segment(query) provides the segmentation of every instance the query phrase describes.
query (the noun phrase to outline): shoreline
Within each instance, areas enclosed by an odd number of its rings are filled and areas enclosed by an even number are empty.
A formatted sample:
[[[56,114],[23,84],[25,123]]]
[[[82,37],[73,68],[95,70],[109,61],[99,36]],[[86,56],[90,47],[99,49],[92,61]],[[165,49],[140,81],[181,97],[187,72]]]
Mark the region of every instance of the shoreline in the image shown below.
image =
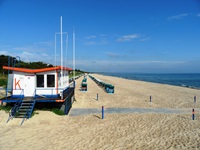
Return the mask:
[[[200,87],[198,87],[182,84],[183,83],[177,84],[164,83],[157,81],[158,82],[154,81],[150,81],[146,80],[138,79],[127,77],[122,77],[115,75],[110,75],[106,73],[93,73],[96,74],[103,75],[112,77],[116,77],[125,79],[130,80],[140,81],[152,83],[156,83],[160,84],[169,85],[183,87],[194,89],[200,90]],[[194,75],[199,74],[200,76],[200,73],[178,73],[180,74],[174,73],[159,73],[161,74],[157,73],[159,74],[151,73],[136,73],[136,75],[142,74],[145,75],[150,75],[148,74],[153,75],[181,75],[179,74],[183,75],[192,74],[196,74]],[[118,74],[127,74],[125,73],[115,73]]]

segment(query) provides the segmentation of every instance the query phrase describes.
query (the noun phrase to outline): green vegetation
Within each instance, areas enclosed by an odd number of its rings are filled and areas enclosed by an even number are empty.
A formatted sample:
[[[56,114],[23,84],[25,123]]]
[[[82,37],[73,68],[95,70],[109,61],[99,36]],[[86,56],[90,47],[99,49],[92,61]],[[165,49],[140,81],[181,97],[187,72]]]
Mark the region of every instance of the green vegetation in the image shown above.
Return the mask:
[[[78,76],[84,74],[85,72],[78,69],[75,69],[75,76]],[[69,78],[72,78],[73,76],[73,71],[70,71],[69,76]]]
[[[34,110],[31,116],[31,118],[35,115],[40,113],[37,112],[35,111]]]
[[[65,115],[63,110],[57,109],[59,108],[55,108],[51,110],[53,111],[51,112],[53,112],[58,115]]]
[[[0,106],[0,110],[5,111],[7,113],[9,113],[10,109],[11,111],[12,106],[10,105],[6,105],[8,106]]]
[[[34,112],[37,110],[48,111],[49,111],[54,113],[58,115],[65,115],[63,110],[61,110],[58,108],[43,108],[41,109],[35,109],[33,112],[33,114],[38,114]]]
[[[7,75],[0,74],[0,86],[6,87],[7,83]]]
[[[32,117],[37,114],[39,114],[37,111],[37,110],[50,111],[58,115],[65,115],[63,110],[61,110],[58,108],[43,108],[41,109],[35,109],[32,114],[31,117]],[[0,112],[1,110],[7,112],[5,113],[9,113],[9,112],[13,106],[9,105],[5,106],[0,106]],[[17,114],[16,115],[17,117]]]
[[[65,111],[58,109],[62,106],[60,104],[54,103],[37,103],[35,107],[34,111],[39,110],[45,111],[49,111],[54,113],[58,115],[65,115],[64,112]]]
[[[14,57],[10,56],[0,55],[0,73],[2,74],[6,74],[9,72],[5,70],[4,71],[2,67],[4,66],[8,66],[8,61],[10,58],[10,66],[13,66],[23,68],[37,69],[49,67],[53,67],[53,65],[45,63],[38,61],[40,62],[25,62],[20,60],[20,61]]]

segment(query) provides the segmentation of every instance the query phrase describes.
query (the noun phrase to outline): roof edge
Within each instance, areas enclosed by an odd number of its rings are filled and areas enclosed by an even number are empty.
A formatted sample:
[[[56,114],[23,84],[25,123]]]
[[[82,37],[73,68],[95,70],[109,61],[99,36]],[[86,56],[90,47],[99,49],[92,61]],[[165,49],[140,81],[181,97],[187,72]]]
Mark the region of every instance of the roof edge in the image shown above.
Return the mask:
[[[59,66],[46,68],[36,69],[23,68],[13,67],[3,66],[3,69],[8,70],[16,71],[20,72],[29,73],[38,73],[51,71],[56,70],[61,70],[62,69],[66,71],[70,71],[73,69],[70,68]]]

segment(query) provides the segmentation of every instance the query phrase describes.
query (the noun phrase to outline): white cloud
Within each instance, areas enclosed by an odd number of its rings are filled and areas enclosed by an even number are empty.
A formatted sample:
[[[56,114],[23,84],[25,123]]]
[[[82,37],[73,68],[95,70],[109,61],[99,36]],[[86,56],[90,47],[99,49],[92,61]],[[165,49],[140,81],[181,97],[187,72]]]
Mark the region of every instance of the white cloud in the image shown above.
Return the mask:
[[[132,34],[128,35],[125,35],[117,39],[118,43],[119,42],[131,41],[133,39],[139,38],[139,35],[137,34]]]
[[[105,52],[106,55],[112,58],[116,58],[120,57],[120,55],[116,53],[110,52]]]
[[[87,41],[83,44],[90,46],[91,45],[103,45],[107,44],[107,41],[103,39],[100,41],[95,41],[97,42],[93,41]]]
[[[26,45],[18,47],[11,48],[14,50],[24,51],[31,52],[39,52],[50,51],[48,50],[54,48],[54,43],[52,42],[36,42],[38,43],[34,43],[30,45]]]
[[[100,37],[98,37],[94,35],[84,37],[86,38],[82,41],[84,41],[84,45],[89,45],[87,46],[94,45],[103,45],[107,44],[106,36],[108,35],[102,34],[100,35],[98,36]]]
[[[49,47],[54,46],[55,43],[54,42],[50,42],[46,41],[48,42],[41,42],[35,43],[35,45],[40,46],[44,46]]]
[[[182,14],[171,16],[167,18],[169,21],[175,20],[179,20],[184,18],[190,15],[187,13],[182,13]]]
[[[9,52],[8,51],[0,50],[0,55],[9,55]]]
[[[97,43],[93,41],[89,41],[84,43],[86,45],[96,45]]]
[[[85,39],[89,39],[87,40],[92,39],[96,38],[96,36],[94,35],[90,36],[85,37]]]
[[[27,51],[23,51],[21,52],[16,53],[18,54],[13,54],[13,56],[17,56],[15,55],[19,56],[22,61],[31,62],[41,61],[44,62],[49,62],[49,60],[50,56],[47,54],[41,53],[43,54],[39,53],[31,52]]]

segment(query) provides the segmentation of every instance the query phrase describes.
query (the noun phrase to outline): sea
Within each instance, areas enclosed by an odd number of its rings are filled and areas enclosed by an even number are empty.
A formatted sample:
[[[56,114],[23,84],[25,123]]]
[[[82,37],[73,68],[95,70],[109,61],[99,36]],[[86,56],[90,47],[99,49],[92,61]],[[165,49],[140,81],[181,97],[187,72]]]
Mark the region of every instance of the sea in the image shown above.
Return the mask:
[[[162,74],[144,73],[117,73],[101,72],[100,74],[111,76],[113,76],[128,79],[132,80],[136,80],[150,82],[164,84],[179,86],[190,88],[200,89],[200,73],[190,73],[182,74],[184,73],[179,74],[171,73]]]

